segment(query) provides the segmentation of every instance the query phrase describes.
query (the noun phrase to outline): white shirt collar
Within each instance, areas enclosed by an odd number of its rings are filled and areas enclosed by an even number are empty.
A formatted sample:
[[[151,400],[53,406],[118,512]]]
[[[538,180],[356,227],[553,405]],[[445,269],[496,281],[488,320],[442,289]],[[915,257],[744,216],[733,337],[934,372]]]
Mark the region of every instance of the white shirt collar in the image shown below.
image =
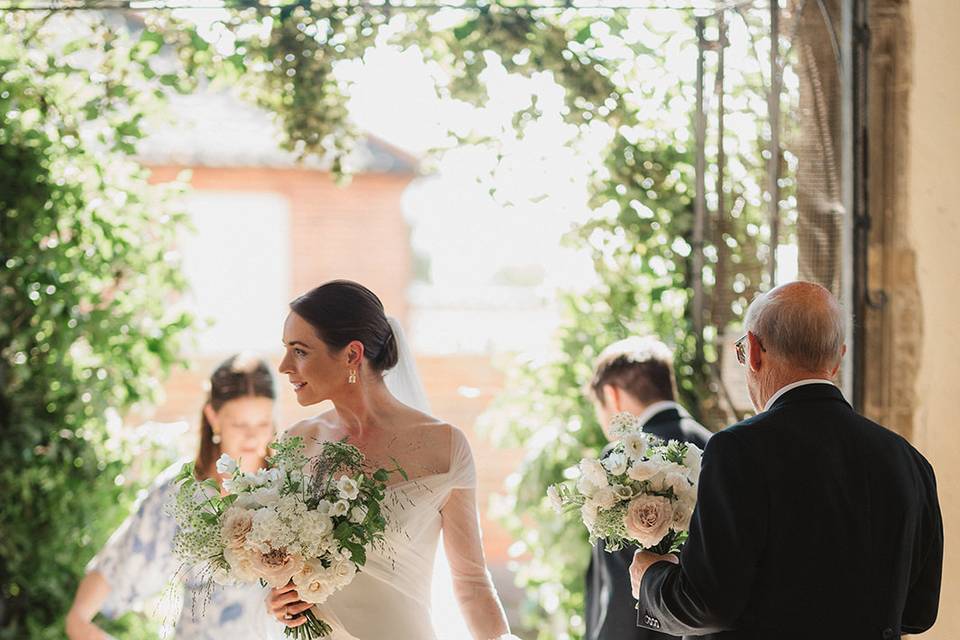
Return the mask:
[[[769,399],[765,405],[763,411],[768,411],[776,401],[778,399],[786,393],[796,388],[807,385],[814,384],[825,384],[834,385],[832,381],[825,379],[804,379],[789,384],[781,388],[772,396]]]
[[[637,416],[637,423],[644,426],[656,415],[663,411],[670,409],[675,409],[682,412],[682,407],[677,403],[673,401],[659,401],[645,407],[647,408]]]

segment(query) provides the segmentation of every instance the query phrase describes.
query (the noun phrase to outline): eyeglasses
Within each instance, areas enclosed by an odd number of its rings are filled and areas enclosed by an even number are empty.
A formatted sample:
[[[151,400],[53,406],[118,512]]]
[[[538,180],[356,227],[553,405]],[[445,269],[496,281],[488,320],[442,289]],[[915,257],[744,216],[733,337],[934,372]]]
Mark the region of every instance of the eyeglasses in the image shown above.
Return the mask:
[[[734,347],[735,345],[736,356],[740,365],[746,365],[746,342],[749,334],[745,334],[735,342]],[[759,339],[754,333],[754,336],[762,352],[766,353],[766,351]]]

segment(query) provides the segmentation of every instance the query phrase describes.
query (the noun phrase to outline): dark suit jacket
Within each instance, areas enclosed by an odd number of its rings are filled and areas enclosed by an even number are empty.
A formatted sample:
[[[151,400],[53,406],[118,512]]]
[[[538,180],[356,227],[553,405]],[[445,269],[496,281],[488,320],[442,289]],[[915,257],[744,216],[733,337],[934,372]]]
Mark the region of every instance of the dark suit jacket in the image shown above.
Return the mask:
[[[718,640],[790,640],[815,637],[821,640],[885,640],[928,630],[937,616],[943,551],[943,531],[933,469],[905,439],[855,413],[832,384],[813,384],[789,390],[767,411],[715,434],[705,449],[697,505],[680,565],[663,562],[652,565],[642,580],[638,623],[675,634],[706,635]]]
[[[632,597],[629,569],[636,547],[628,546],[614,552],[606,552],[601,541],[593,549],[586,579],[586,640],[668,640],[676,637],[636,627],[636,600]],[[693,443],[702,449],[711,435],[709,431],[690,417],[687,413],[670,407],[651,417],[642,429],[665,440],[675,440]]]

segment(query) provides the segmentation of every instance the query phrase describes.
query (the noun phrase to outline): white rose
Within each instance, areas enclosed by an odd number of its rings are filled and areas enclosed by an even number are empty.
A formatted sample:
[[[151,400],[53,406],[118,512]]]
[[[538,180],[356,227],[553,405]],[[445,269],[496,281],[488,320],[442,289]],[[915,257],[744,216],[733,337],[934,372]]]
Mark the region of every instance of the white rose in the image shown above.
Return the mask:
[[[245,582],[252,582],[258,579],[258,576],[254,570],[252,564],[252,560],[254,552],[244,548],[239,549],[227,547],[224,551],[224,557],[230,567],[232,574],[238,579]]]
[[[577,490],[583,495],[589,497],[593,496],[599,487],[592,482],[585,476],[581,476],[577,481]]]
[[[329,515],[332,517],[342,516],[347,514],[349,509],[349,504],[344,500],[339,500],[331,505],[329,512]]]
[[[592,459],[583,459],[579,465],[580,471],[582,476],[588,479],[588,481],[595,485],[599,488],[608,485],[607,475],[603,465],[598,460]]]
[[[217,461],[216,466],[218,473],[225,475],[232,475],[237,470],[238,466],[235,460],[225,453],[223,453]]]
[[[619,451],[615,451],[606,456],[606,457],[602,462],[603,467],[613,475],[618,476],[623,474],[627,471],[628,465],[628,460],[625,453]]]
[[[558,489],[556,485],[550,485],[547,490],[547,497],[553,509],[558,513],[562,511],[563,503]]]
[[[359,486],[357,482],[348,476],[343,476],[338,481],[337,486],[340,497],[345,500],[353,500],[359,495]]]
[[[599,508],[604,510],[612,508],[618,501],[618,496],[612,487],[609,486],[598,489],[592,498]]]
[[[345,559],[341,559],[333,563],[330,569],[334,582],[339,586],[343,586],[352,581],[357,571],[356,566],[351,560]]]
[[[665,487],[671,489],[674,495],[678,498],[685,495],[689,490],[691,485],[686,473],[682,470],[675,469],[667,472],[664,477],[664,483]]]
[[[696,446],[692,444],[688,444],[684,459],[684,465],[687,469],[688,477],[695,482],[699,476],[701,467],[702,451]]]
[[[655,476],[660,472],[661,465],[653,460],[641,460],[634,463],[630,468],[627,475],[633,480],[639,482],[644,482],[649,480]]]
[[[581,508],[581,516],[582,520],[588,529],[592,532],[595,525],[598,513],[598,509],[597,504],[590,500],[589,500],[583,504]]]
[[[293,576],[292,580],[297,587],[297,593],[303,601],[316,604],[323,603],[334,592],[334,586],[328,571],[319,560],[313,559],[305,562],[303,568]]]

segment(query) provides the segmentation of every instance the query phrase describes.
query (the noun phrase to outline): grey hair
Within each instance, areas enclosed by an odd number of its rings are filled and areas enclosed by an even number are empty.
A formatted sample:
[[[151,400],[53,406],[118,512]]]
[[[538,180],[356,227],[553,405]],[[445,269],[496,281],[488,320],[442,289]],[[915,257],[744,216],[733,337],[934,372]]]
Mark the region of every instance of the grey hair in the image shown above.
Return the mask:
[[[843,310],[836,298],[821,286],[807,282],[795,282],[774,289],[757,297],[749,307],[745,320],[745,328],[759,338],[764,349],[782,357],[792,366],[810,372],[821,372],[831,370],[840,360],[845,339],[845,320]]]

